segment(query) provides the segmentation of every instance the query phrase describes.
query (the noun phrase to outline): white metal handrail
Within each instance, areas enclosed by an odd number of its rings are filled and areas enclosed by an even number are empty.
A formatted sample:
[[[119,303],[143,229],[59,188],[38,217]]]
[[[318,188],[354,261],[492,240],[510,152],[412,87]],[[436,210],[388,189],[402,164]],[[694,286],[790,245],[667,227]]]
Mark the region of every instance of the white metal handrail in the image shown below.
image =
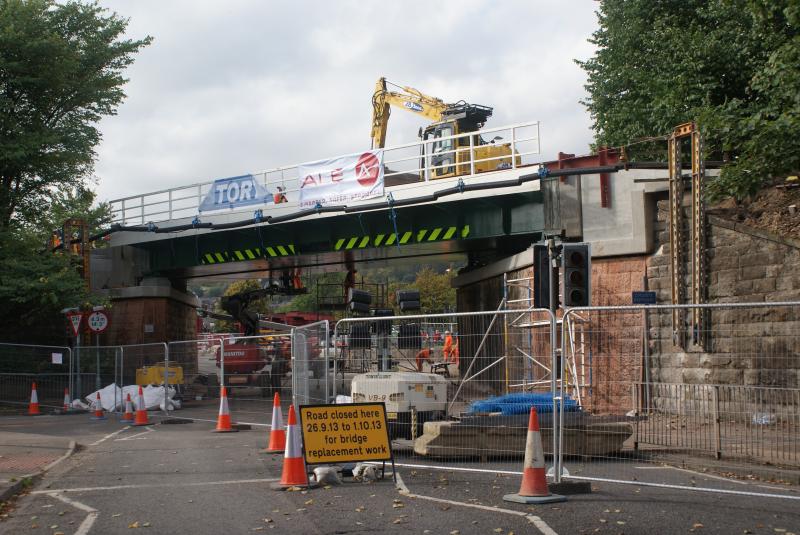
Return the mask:
[[[384,149],[384,176],[389,177],[406,174],[418,174],[421,182],[428,181],[436,169],[470,165],[470,175],[476,174],[476,165],[488,162],[510,160],[510,168],[514,169],[520,165],[528,165],[535,162],[524,160],[531,156],[540,154],[539,135],[539,122],[533,121],[403,144]],[[111,200],[112,223],[127,225],[139,225],[197,215],[200,204],[213,185],[214,181],[208,181]],[[263,206],[267,211],[282,206],[296,205],[299,189],[298,164],[251,173],[268,191],[274,192],[277,186],[282,186],[289,200],[288,204]],[[509,145],[511,153],[507,155],[480,158],[468,157],[466,162],[457,162],[457,155],[465,153],[472,155],[477,147],[484,146],[475,143],[475,135],[490,139],[502,133],[509,137],[501,143]],[[432,157],[452,155],[450,163],[432,165]],[[432,153],[433,144],[451,142],[449,149]],[[469,139],[469,146],[459,146],[458,139]],[[234,207],[230,211],[241,209]]]

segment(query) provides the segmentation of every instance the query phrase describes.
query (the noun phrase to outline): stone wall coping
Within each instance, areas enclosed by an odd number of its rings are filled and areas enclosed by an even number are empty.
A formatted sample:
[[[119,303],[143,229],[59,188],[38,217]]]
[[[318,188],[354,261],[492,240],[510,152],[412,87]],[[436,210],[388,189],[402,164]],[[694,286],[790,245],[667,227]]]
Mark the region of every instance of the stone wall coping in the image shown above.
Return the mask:
[[[797,249],[800,249],[800,240],[788,237],[780,236],[770,232],[766,231],[716,216],[709,215],[708,220],[710,224],[769,241]]]

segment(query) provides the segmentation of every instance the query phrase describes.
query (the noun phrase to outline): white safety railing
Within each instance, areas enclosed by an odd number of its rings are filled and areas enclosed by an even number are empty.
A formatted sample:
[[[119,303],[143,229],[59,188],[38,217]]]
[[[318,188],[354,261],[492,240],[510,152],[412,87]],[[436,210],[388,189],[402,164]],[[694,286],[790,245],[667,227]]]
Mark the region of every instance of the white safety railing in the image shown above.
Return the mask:
[[[487,172],[535,165],[534,157],[540,154],[539,122],[533,121],[450,136],[446,136],[390,147],[384,149],[384,177],[387,183],[427,182],[443,172],[455,171],[455,176],[468,176]],[[199,207],[215,181],[208,181],[111,200],[112,223],[124,225],[143,225],[147,223],[194,217],[199,214]],[[270,203],[262,207],[269,210],[298,204],[299,189],[298,164],[252,173],[253,177],[271,193],[275,193],[280,185],[288,201],[277,205]],[[480,156],[480,148],[504,146],[506,150],[496,150],[494,156]],[[233,208],[229,211],[234,211],[242,208]]]

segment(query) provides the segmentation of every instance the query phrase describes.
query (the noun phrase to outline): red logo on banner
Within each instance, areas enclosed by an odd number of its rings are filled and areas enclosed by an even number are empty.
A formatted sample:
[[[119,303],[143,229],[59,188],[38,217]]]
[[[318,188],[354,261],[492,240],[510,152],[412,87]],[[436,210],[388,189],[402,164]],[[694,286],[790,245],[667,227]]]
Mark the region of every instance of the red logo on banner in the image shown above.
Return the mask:
[[[360,185],[367,187],[374,185],[378,178],[380,170],[380,166],[378,158],[374,154],[367,152],[362,154],[359,158],[355,169],[356,173],[356,177]]]

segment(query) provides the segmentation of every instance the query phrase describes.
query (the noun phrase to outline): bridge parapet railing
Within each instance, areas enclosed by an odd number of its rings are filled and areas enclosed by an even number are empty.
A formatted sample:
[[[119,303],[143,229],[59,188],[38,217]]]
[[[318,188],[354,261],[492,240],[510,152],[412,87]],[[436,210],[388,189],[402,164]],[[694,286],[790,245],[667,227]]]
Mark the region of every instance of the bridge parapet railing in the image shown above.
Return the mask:
[[[415,183],[423,184],[434,178],[438,170],[446,170],[457,165],[459,176],[470,176],[479,174],[479,168],[492,171],[533,165],[540,152],[539,133],[539,122],[533,121],[455,135],[445,136],[384,148],[384,175],[388,190],[395,185]],[[111,200],[112,224],[131,225],[142,225],[164,221],[192,218],[199,215],[199,206],[212,188],[214,181],[208,181]],[[299,181],[298,164],[252,173],[253,177],[271,193],[277,193],[280,186],[288,201],[277,205],[270,203],[261,207],[267,210],[299,204]],[[477,149],[483,146],[506,146],[509,151],[492,156],[479,156]],[[219,214],[241,211],[240,207],[214,213]],[[248,206],[246,210],[251,211],[260,207]]]

